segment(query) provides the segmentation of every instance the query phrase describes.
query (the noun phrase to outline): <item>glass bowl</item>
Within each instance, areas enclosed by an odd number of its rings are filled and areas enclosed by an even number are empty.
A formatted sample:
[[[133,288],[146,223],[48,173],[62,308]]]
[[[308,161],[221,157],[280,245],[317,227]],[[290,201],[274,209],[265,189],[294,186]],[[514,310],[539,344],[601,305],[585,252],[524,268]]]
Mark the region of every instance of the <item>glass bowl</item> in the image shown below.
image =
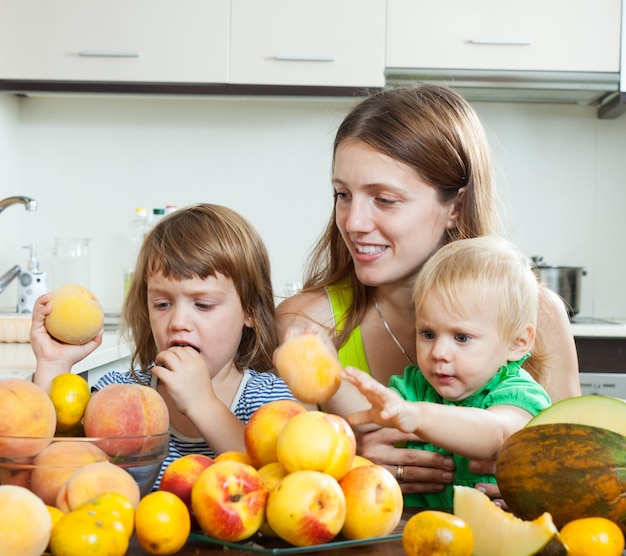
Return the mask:
[[[169,452],[169,432],[161,434],[135,437],[83,437],[59,436],[44,438],[0,436],[0,484],[13,484],[25,487],[39,495],[38,485],[42,483],[49,485],[70,476],[73,471],[95,461],[109,461],[129,472],[137,483],[142,497],[149,493],[157,480],[163,462]],[[44,499],[47,504],[51,501]]]

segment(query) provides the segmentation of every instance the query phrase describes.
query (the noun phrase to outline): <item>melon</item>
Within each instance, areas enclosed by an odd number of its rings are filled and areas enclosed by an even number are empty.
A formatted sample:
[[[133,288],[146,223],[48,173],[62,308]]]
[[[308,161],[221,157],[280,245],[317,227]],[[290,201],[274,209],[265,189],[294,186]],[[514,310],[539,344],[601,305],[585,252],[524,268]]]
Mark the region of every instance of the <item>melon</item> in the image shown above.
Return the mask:
[[[614,397],[594,394],[564,399],[548,407],[531,419],[527,426],[532,426],[551,423],[575,423],[604,428],[626,436],[626,401]]]
[[[528,425],[506,439],[497,457],[496,479],[503,499],[514,514],[523,519],[534,519],[549,511],[558,529],[574,519],[593,516],[601,516],[615,522],[626,534],[626,438],[621,434],[605,428],[577,423],[558,422]],[[615,419],[614,415],[605,415],[607,425]]]
[[[474,488],[458,485],[454,485],[453,513],[467,523],[473,531],[474,537],[474,556],[530,556],[538,554],[562,555],[566,553],[566,549],[559,539],[558,531],[549,513],[544,513],[534,520],[530,521],[523,520],[500,508],[484,493]]]

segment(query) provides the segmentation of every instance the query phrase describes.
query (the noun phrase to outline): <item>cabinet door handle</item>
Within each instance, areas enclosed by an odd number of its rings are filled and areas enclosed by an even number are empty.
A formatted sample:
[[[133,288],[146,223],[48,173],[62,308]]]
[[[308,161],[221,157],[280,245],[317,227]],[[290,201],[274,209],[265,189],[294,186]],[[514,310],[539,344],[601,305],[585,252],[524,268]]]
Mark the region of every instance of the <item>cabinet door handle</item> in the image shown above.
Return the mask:
[[[137,51],[109,50],[82,50],[78,52],[78,56],[85,57],[139,57],[140,53]]]
[[[277,61],[287,61],[310,62],[334,62],[335,58],[332,56],[317,56],[313,55],[309,56],[301,55],[275,55],[274,58]]]
[[[500,39],[472,39],[467,42],[474,45],[490,45],[513,46],[530,46],[532,42],[528,40]]]

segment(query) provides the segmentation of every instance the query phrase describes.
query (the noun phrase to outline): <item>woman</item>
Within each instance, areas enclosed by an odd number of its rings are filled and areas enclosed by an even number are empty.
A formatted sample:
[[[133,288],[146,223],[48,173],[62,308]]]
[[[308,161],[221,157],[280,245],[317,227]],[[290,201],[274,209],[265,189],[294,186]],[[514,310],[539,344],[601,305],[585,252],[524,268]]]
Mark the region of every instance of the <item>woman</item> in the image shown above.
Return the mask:
[[[374,94],[355,106],[340,125],[334,142],[332,183],[336,202],[326,230],[311,254],[302,292],[282,302],[277,309],[282,330],[321,328],[332,338],[343,366],[350,365],[366,371],[384,385],[393,374],[402,374],[404,366],[416,364],[414,310],[411,294],[415,279],[426,260],[442,246],[457,239],[497,234],[499,229],[488,142],[482,124],[471,106],[460,95],[445,87],[426,85],[413,88],[387,90]],[[555,293],[541,287],[535,354],[523,365],[547,390],[553,401],[580,394],[575,346],[564,304]],[[454,469],[451,457],[394,447],[394,443],[415,440],[414,436],[385,428],[362,436],[358,441],[362,455],[388,467],[399,478],[405,493],[441,491],[453,478]],[[494,473],[494,462],[471,462],[475,472]],[[496,485],[480,485],[491,496],[498,496]],[[331,404],[324,409],[335,411]]]

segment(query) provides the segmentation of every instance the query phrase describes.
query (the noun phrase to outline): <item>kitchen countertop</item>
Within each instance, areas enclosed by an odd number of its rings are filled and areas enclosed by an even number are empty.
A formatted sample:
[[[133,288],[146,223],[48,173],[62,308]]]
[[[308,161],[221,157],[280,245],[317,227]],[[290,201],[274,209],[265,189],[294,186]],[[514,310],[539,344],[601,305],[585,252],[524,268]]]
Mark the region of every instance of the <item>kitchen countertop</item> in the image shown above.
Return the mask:
[[[107,364],[130,355],[129,345],[120,340],[119,332],[114,331],[104,331],[102,344],[96,350],[83,360],[74,365],[71,372],[82,373]],[[30,343],[0,343],[0,371],[20,371],[27,375],[34,372],[36,361]]]
[[[626,337],[626,322],[616,320],[602,319],[593,319],[582,317],[575,317],[571,325],[571,329],[574,337],[591,337],[614,338]]]

